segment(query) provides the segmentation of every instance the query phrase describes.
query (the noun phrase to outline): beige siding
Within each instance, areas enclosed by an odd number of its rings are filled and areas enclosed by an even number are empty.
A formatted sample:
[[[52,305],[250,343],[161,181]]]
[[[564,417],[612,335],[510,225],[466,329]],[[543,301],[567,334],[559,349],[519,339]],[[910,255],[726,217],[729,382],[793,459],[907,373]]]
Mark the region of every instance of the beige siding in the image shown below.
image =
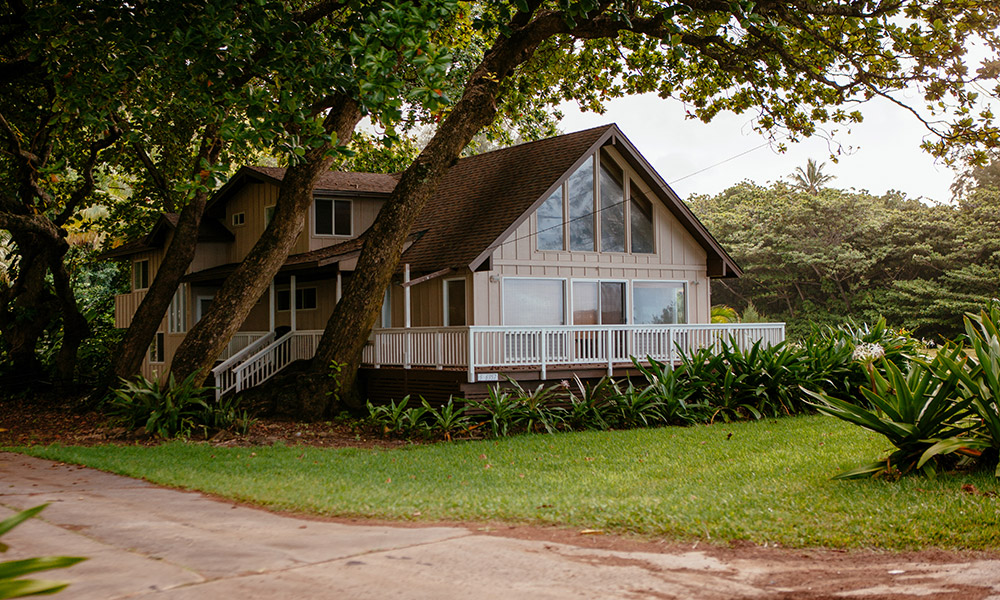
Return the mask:
[[[324,330],[336,304],[336,284],[335,279],[321,281],[296,282],[296,289],[311,288],[316,288],[317,308],[305,310],[301,309],[296,310],[296,330]],[[266,292],[261,302],[258,303],[255,314],[257,319],[251,327],[249,318],[243,329],[249,331],[267,331],[268,299]],[[291,310],[286,311],[276,311],[276,327],[291,326]],[[290,290],[290,284],[276,285],[276,295],[278,290]]]
[[[238,191],[227,204],[225,225],[233,232],[236,239],[235,243],[229,245],[228,262],[239,262],[247,255],[265,229],[265,208],[276,204],[279,187],[269,183],[249,183]],[[291,253],[301,253],[309,250],[308,236],[300,235]],[[244,226],[233,226],[233,214],[244,213]]]

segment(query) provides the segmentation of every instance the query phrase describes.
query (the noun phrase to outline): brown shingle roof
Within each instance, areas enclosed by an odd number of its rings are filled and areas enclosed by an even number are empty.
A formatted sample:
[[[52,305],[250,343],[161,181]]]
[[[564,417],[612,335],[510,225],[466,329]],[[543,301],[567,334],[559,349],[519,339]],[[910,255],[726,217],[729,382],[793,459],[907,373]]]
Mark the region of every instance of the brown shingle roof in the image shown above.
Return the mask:
[[[329,171],[319,176],[315,189],[316,191],[368,193],[379,194],[388,194],[392,192],[398,180],[398,176],[385,174]],[[250,166],[245,168],[261,174],[277,182],[283,179],[285,169],[277,167]]]

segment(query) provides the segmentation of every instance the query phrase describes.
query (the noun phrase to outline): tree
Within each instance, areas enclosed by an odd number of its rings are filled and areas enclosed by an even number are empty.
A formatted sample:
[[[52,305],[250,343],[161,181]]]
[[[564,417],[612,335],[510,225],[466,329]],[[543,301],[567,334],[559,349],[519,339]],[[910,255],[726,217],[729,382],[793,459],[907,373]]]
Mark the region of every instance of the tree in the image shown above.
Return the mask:
[[[680,2],[670,5],[640,2],[625,5],[587,1],[563,3],[558,8],[533,2],[486,4],[478,21],[491,44],[465,82],[463,93],[425,149],[405,172],[369,232],[354,276],[327,326],[311,367],[311,376],[296,379],[298,394],[317,398],[311,416],[317,417],[332,407],[321,399],[332,387],[325,374],[330,362],[339,364],[339,391],[333,397],[350,398],[363,343],[378,314],[382,295],[395,269],[410,226],[448,167],[478,131],[494,121],[505,98],[533,92],[547,98],[570,94],[598,107],[601,100],[618,94],[655,90],[691,103],[694,115],[707,121],[721,110],[743,111],[757,106],[760,111],[759,126],[766,130],[784,126],[794,136],[814,134],[816,121],[853,122],[861,117],[841,106],[923,81],[928,97],[965,112],[975,109],[975,96],[964,78],[949,76],[962,61],[966,41],[979,35],[995,42],[1000,6],[986,2],[954,6],[884,3],[859,4],[823,3]],[[927,149],[947,155],[958,140],[994,145],[998,138],[990,113],[982,112],[985,128],[971,127],[963,121],[937,131],[945,140]]]
[[[822,173],[822,169],[826,164],[821,162],[818,166],[813,159],[808,159],[805,171],[801,167],[797,167],[796,170],[790,177],[793,187],[813,195],[817,195],[824,186],[835,178],[834,176]]]

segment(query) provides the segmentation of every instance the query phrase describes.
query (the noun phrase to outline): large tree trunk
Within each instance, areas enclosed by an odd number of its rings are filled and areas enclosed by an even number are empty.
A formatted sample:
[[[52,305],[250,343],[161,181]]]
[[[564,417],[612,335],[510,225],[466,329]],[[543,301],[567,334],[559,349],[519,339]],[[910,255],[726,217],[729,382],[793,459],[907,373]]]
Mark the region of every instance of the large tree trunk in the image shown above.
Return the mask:
[[[182,210],[170,244],[153,281],[138,308],[118,348],[113,373],[115,377],[130,378],[138,372],[151,341],[164,316],[183,277],[194,257],[200,225],[209,194],[208,190],[199,190]],[[216,162],[221,151],[221,142],[213,128],[206,132],[195,164],[199,170],[203,158],[211,164]]]
[[[354,410],[362,405],[356,393],[355,385],[361,354],[369,333],[379,315],[384,293],[398,264],[405,240],[415,219],[435,190],[440,180],[475,134],[492,122],[497,113],[496,101],[503,81],[515,68],[529,59],[539,43],[564,26],[560,19],[528,22],[524,13],[516,17],[525,21],[507,37],[499,37],[470,78],[461,98],[416,160],[407,168],[368,233],[354,274],[327,325],[308,373],[295,379],[295,391],[301,405],[315,407],[300,416],[317,419],[338,408],[332,405],[338,400]],[[328,376],[332,362],[337,365],[337,379]]]
[[[244,321],[286,259],[303,227],[305,215],[312,203],[314,186],[319,175],[329,170],[336,158],[331,153],[334,142],[329,142],[319,147],[308,150],[302,162],[288,168],[282,181],[273,218],[251,251],[228,278],[214,298],[210,310],[189,332],[173,357],[170,370],[178,380],[198,372],[195,380],[199,384],[204,381],[216,359]],[[352,99],[342,96],[324,121],[324,127],[328,133],[336,133],[336,144],[351,139],[355,127],[361,118],[360,106]]]
[[[49,269],[52,274],[55,294],[62,312],[63,322],[63,334],[61,347],[56,359],[56,381],[57,389],[65,391],[69,389],[73,382],[78,352],[81,343],[90,333],[90,329],[86,319],[80,311],[63,260],[65,249],[49,257]]]
[[[7,349],[10,371],[16,380],[9,381],[4,387],[24,385],[41,377],[43,368],[36,354],[37,343],[52,319],[52,296],[46,285],[47,268],[40,236],[16,231],[11,232],[20,255],[17,276],[4,295],[4,302],[0,310],[0,334]]]

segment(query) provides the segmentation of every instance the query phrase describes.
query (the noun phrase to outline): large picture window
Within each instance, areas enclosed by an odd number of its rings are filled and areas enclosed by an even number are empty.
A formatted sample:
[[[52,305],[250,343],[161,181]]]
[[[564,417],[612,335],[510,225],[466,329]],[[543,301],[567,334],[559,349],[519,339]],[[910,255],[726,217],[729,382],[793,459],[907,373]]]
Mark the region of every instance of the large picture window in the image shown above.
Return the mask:
[[[625,324],[625,282],[574,281],[572,285],[573,289],[573,325]]]
[[[638,324],[679,324],[686,323],[686,307],[685,286],[684,282],[650,281],[634,281],[632,285],[633,289],[633,301],[632,305],[633,323]]]
[[[314,202],[314,225],[315,234],[319,236],[325,235],[334,236],[350,236],[352,232],[352,203],[348,200],[321,198],[316,198]]]
[[[634,176],[627,174],[626,169],[618,164],[607,151],[601,151],[582,164],[536,211],[536,249],[542,251],[559,250],[618,253],[655,253],[653,205],[641,190]]]
[[[508,278],[503,280],[503,306],[504,324],[514,326],[541,326],[566,324],[565,313],[565,285],[563,279],[514,279]]]

